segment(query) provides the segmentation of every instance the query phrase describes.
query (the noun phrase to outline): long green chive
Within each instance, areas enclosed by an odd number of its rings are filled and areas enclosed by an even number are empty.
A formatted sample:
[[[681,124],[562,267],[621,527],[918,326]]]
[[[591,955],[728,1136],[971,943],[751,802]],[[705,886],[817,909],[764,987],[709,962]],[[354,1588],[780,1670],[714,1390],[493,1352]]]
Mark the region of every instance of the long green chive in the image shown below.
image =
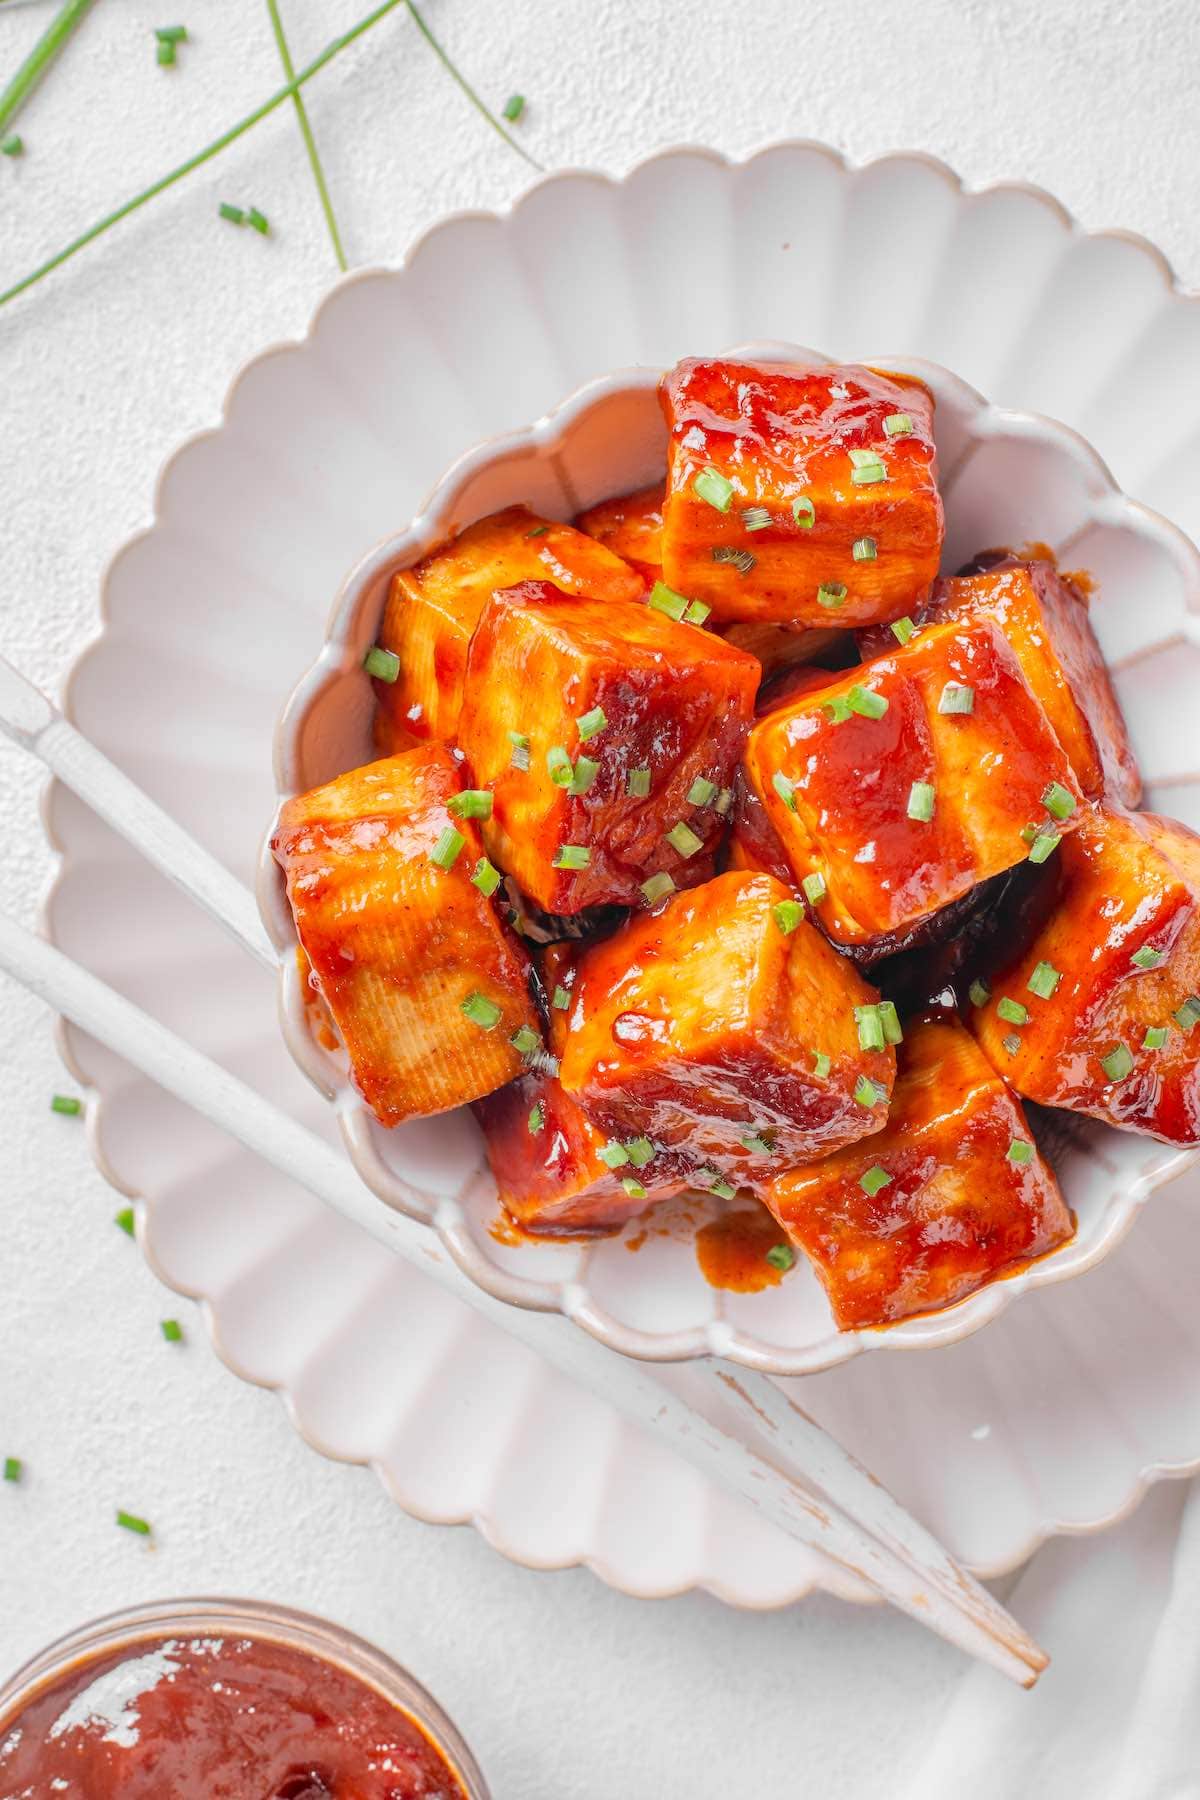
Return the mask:
[[[843,605],[847,596],[847,589],[844,583],[836,582],[826,582],[819,585],[817,591],[817,599],[819,604],[827,610],[836,610]]]
[[[748,550],[730,545],[719,545],[711,547],[711,555],[714,562],[733,565],[743,577],[752,571],[756,563],[756,557]]]
[[[695,478],[692,484],[694,495],[723,514],[729,511],[735,489],[731,481],[710,465],[701,471]]]
[[[812,872],[804,877],[801,883],[802,890],[811,905],[818,906],[827,894],[827,887],[823,876],[818,872]]]
[[[118,1210],[113,1221],[116,1226],[131,1238],[135,1236],[135,1217],[133,1209],[127,1206]]]
[[[633,1167],[640,1169],[646,1166],[654,1157],[656,1153],[655,1147],[651,1141],[643,1135],[629,1141],[625,1147],[627,1151],[629,1160]]]
[[[484,1030],[490,1031],[499,1023],[502,1015],[501,1007],[480,992],[474,990],[461,1003],[461,1011],[475,1024]]]
[[[991,991],[989,984],[980,978],[971,982],[968,992],[972,1006],[981,1007],[989,1000]]]
[[[802,495],[794,499],[792,503],[792,513],[794,521],[801,530],[811,530],[815,522],[815,506],[809,497]]]
[[[943,715],[972,714],[974,710],[975,691],[972,686],[955,682],[947,682],[944,687],[938,703],[938,712]]]
[[[881,1000],[876,1007],[882,1024],[886,1042],[891,1045],[899,1045],[903,1040],[903,1031],[895,1005],[891,1000]]]
[[[522,1025],[510,1035],[509,1041],[519,1054],[525,1057],[533,1056],[542,1049],[542,1042],[540,1036],[527,1025]]]
[[[852,559],[859,562],[877,560],[877,544],[875,539],[869,536],[865,536],[854,541],[852,547]]]
[[[775,904],[772,909],[773,919],[780,932],[785,936],[789,935],[797,929],[804,916],[804,909],[798,901],[786,900]]]
[[[266,216],[255,206],[247,208],[246,223],[261,235],[269,235],[269,222]]]
[[[506,733],[511,746],[510,757],[510,766],[521,771],[528,771],[530,767],[530,737],[526,734],[510,730]]]
[[[912,619],[908,615],[891,623],[890,629],[899,644],[903,646],[907,644],[915,633],[916,627]]]
[[[555,985],[551,1001],[552,1008],[556,1010],[567,1010],[570,1005],[571,996],[569,991],[561,985]]]
[[[23,1469],[21,1459],[9,1456],[4,1458],[3,1469],[3,1479],[7,1482],[16,1483],[21,1480]]]
[[[625,1192],[633,1199],[644,1199],[648,1197],[646,1187],[633,1176],[623,1176],[620,1181]]]
[[[684,622],[696,625],[702,625],[711,613],[711,607],[702,601],[692,600],[688,604],[683,615]]]
[[[595,782],[600,770],[600,763],[583,755],[577,758],[567,792],[574,796],[579,796],[587,793]]]
[[[742,1134],[740,1141],[743,1147],[753,1154],[770,1156],[774,1154],[775,1146],[771,1140],[762,1134],[754,1132]]]
[[[907,805],[907,815],[909,819],[919,822],[930,822],[934,817],[936,798],[936,791],[933,784],[925,781],[916,781],[911,784]]]
[[[553,860],[553,868],[578,871],[589,868],[591,857],[590,847],[575,845],[562,845]]]
[[[772,775],[772,786],[777,795],[789,811],[796,812],[795,784],[779,770]]]
[[[502,110],[503,117],[510,122],[516,123],[521,117],[524,111],[526,102],[524,96],[517,94],[512,94],[506,102]]]
[[[303,96],[297,87],[292,96],[294,109],[333,250],[339,269],[345,272],[348,266],[322,163]],[[295,71],[277,0],[266,0],[285,78],[290,82],[295,81]]]
[[[647,605],[652,609],[660,612],[677,621],[682,619],[690,603],[687,597],[672,589],[661,581],[656,581],[648,598]]]
[[[1200,1020],[1200,997],[1194,996],[1188,997],[1174,1014],[1175,1019],[1182,1029],[1190,1031]]]
[[[608,722],[602,707],[597,706],[591,709],[577,720],[577,734],[580,742],[585,742],[605,729]]]
[[[218,213],[221,218],[238,225],[244,225],[246,218],[245,209],[226,202],[221,202],[218,207]],[[395,677],[388,677],[384,676],[383,679],[395,679]]]
[[[756,505],[742,510],[741,516],[742,522],[747,531],[752,533],[768,528],[772,522],[771,514],[768,509],[760,505]]]
[[[881,1051],[885,1044],[883,1025],[876,1005],[855,1006],[854,1011],[859,1045],[864,1051]]]
[[[1062,978],[1060,973],[1052,964],[1043,960],[1038,963],[1031,975],[1027,984],[1028,989],[1040,998],[1048,999],[1053,996]]]
[[[183,1330],[178,1320],[172,1318],[161,1320],[160,1325],[161,1334],[164,1340],[171,1343],[179,1343],[183,1341]]]
[[[724,817],[729,813],[733,802],[733,788],[725,788],[720,791],[714,804],[714,809],[720,817]]]
[[[490,790],[467,789],[451,797],[447,804],[447,809],[454,817],[462,819],[488,819],[492,816],[493,806],[493,796]]]
[[[1143,1040],[1142,1049],[1161,1049],[1166,1044],[1169,1033],[1168,1026],[1148,1027]]]
[[[141,1536],[151,1536],[153,1527],[145,1519],[122,1510],[118,1509],[115,1515],[116,1524],[121,1528]]]
[[[1131,960],[1132,964],[1141,970],[1152,970],[1158,968],[1166,959],[1166,952],[1148,946],[1144,946],[1132,955]]]
[[[546,766],[551,781],[558,787],[569,787],[574,773],[571,760],[565,749],[560,745],[550,746],[546,754]]]
[[[649,796],[651,783],[651,772],[648,768],[630,770],[627,775],[626,782],[626,793],[628,797],[643,798]]]
[[[1021,1049],[1021,1040],[1017,1034],[1009,1033],[1002,1040],[1002,1048],[1011,1056],[1015,1056]]]
[[[1076,802],[1072,794],[1061,784],[1056,781],[1050,783],[1041,795],[1041,803],[1051,815],[1060,821],[1067,819],[1075,811]]]
[[[1029,851],[1028,861],[1035,864],[1044,864],[1062,840],[1060,834],[1053,832],[1041,832],[1035,839]]]
[[[892,1182],[892,1177],[879,1165],[874,1165],[861,1176],[860,1185],[869,1197],[873,1197]]]
[[[399,656],[377,644],[369,648],[363,660],[363,667],[370,676],[389,684],[396,683],[401,667]],[[223,216],[229,216],[227,211],[222,207]]]
[[[867,1108],[872,1108],[884,1098],[883,1091],[878,1088],[875,1083],[865,1076],[860,1076],[857,1081],[853,1093],[853,1099],[860,1105]]]
[[[693,782],[686,796],[687,804],[698,807],[705,807],[709,805],[718,792],[717,784],[704,777],[697,777]]]
[[[527,1120],[527,1128],[530,1135],[536,1135],[542,1131],[545,1121],[543,1105],[539,1100],[531,1107]]]
[[[612,1170],[625,1165],[630,1161],[628,1151],[622,1144],[614,1140],[609,1140],[597,1152],[598,1158]]]
[[[890,705],[886,697],[872,689],[856,684],[849,691],[846,697],[852,712],[869,719],[877,720],[885,715]]]
[[[813,1050],[813,1073],[819,1078],[824,1079],[829,1075],[831,1068],[831,1058],[825,1053]]]
[[[699,836],[683,821],[678,821],[665,835],[666,841],[671,844],[680,856],[687,860],[703,848],[704,840]]]
[[[766,1262],[776,1269],[785,1272],[789,1272],[796,1263],[796,1252],[790,1244],[780,1243],[773,1246],[766,1252],[765,1257]]]
[[[647,903],[652,906],[676,890],[676,884],[671,876],[664,871],[653,875],[640,885],[640,890]]]
[[[1025,1140],[1015,1138],[1011,1141],[1006,1154],[1007,1160],[1017,1165],[1023,1165],[1032,1162],[1035,1152],[1033,1144]]]
[[[56,1113],[69,1116],[76,1116],[83,1111],[82,1101],[76,1097],[56,1094],[51,1098],[50,1109]]]
[[[836,695],[831,698],[820,703],[823,710],[832,723],[838,724],[844,723],[853,716],[853,710],[846,696],[842,695]]]
[[[17,133],[9,133],[0,139],[0,154],[10,157],[17,157],[22,155],[24,151],[24,145],[22,137]]]
[[[1029,1021],[1029,1012],[1024,1004],[1005,996],[998,1001],[996,1009],[998,1016],[1006,1022],[1022,1026]]]
[[[470,878],[472,884],[486,897],[490,897],[496,890],[502,879],[500,873],[485,855],[479,859]]]
[[[92,0],[65,0],[55,17],[34,46],[0,96],[0,130],[18,111],[89,9]]]
[[[1134,1066],[1134,1059],[1128,1048],[1122,1043],[1118,1043],[1112,1050],[1099,1060],[1110,1082],[1118,1082],[1125,1079],[1131,1072]]]
[[[454,827],[446,827],[442,831],[429,855],[431,861],[437,866],[447,871],[452,868],[465,845],[465,839]]]
[[[883,422],[885,433],[890,437],[904,436],[912,434],[915,428],[911,417],[907,413],[899,412],[886,416]]]

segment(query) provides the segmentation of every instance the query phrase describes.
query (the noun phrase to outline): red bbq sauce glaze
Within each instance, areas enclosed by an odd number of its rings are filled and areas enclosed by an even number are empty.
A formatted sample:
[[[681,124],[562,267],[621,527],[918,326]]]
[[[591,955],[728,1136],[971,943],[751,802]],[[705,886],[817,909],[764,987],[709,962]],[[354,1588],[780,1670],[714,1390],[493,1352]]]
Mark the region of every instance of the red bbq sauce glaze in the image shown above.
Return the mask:
[[[767,1260],[768,1252],[786,1241],[786,1234],[765,1207],[757,1206],[724,1213],[700,1227],[695,1236],[697,1261],[708,1284],[715,1289],[743,1293],[753,1293],[780,1284],[784,1271]]]
[[[289,1646],[245,1636],[183,1636],[144,1639],[82,1662],[35,1694],[20,1712],[0,1722],[0,1795],[5,1800],[60,1800],[64,1794],[84,1800],[467,1800],[461,1781],[414,1719],[376,1690],[338,1666]]]

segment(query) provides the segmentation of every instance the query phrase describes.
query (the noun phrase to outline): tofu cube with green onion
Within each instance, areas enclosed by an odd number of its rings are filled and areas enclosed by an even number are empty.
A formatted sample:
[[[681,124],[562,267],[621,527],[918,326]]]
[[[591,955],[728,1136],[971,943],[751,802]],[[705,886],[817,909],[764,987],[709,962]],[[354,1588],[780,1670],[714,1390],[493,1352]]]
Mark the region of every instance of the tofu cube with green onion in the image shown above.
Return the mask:
[[[1151,815],[1088,807],[1076,831],[1061,845],[1058,891],[1048,917],[1018,956],[1003,957],[1004,937],[995,940],[995,960],[977,970],[967,1021],[997,1070],[1020,1094],[1046,1105],[1065,1108],[1178,1145],[1200,1145],[1200,839],[1182,824]]]
[[[561,1084],[600,1129],[623,1140],[642,1136],[693,1161],[701,1185],[756,1185],[778,1167],[814,1159],[882,1128],[895,1067],[894,1018],[875,1012],[880,997],[804,918],[804,905],[792,890],[766,873],[728,872],[695,889],[676,895],[650,916],[634,916],[608,939],[590,946],[578,957],[560,1056]]]
[[[542,1044],[540,1023],[530,995],[528,957],[500,918],[494,896],[501,877],[484,855],[476,817],[481,803],[465,804],[461,768],[444,745],[428,744],[355,770],[283,804],[271,842],[283,873],[301,947],[311,966],[311,980],[327,1006],[348,1054],[354,1082],[382,1125],[442,1112],[492,1092],[519,1075]]]
[[[714,624],[749,621],[844,629],[898,617],[921,606],[937,573],[943,537],[943,512],[937,486],[932,394],[917,379],[858,366],[801,366],[687,359],[667,373],[659,390],[669,432],[667,489],[663,509],[662,554],[664,580],[673,588],[710,606]]]
[[[1075,826],[1082,797],[1070,764],[1014,653],[995,625],[983,620],[929,628],[870,664],[806,690],[760,719],[748,739],[744,767],[821,927],[839,944],[881,955],[900,948],[944,907],[1025,858],[1042,863]]]
[[[725,828],[720,796],[730,783],[748,731],[759,673],[757,661],[696,626],[680,622],[647,605],[568,597],[547,582],[526,582],[491,597],[471,640],[459,740],[477,782],[494,792],[493,814],[482,826],[487,853],[539,907],[552,914],[575,914],[602,903],[645,907],[673,889],[693,886],[711,872],[712,856]]]
[[[790,1240],[814,1265],[840,1330],[888,1325],[904,1317],[949,1306],[1013,1267],[1068,1240],[1074,1227],[1052,1171],[1040,1156],[1021,1106],[955,1017],[937,1013],[908,1023],[897,1056],[897,1072],[888,1122],[876,1135],[809,1166],[785,1170],[758,1191]]]

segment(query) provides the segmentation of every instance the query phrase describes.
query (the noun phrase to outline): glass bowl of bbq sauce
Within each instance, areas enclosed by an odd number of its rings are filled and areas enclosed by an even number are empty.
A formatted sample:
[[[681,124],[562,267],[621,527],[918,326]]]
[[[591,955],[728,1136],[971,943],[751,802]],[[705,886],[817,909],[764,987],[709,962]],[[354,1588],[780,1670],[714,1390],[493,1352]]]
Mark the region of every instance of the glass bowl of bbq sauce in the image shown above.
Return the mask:
[[[99,1619],[55,1641],[0,1686],[0,1799],[43,1800],[490,1800],[485,1780],[459,1731],[430,1694],[393,1659],[337,1625],[287,1608],[240,1600],[188,1599],[153,1603]]]

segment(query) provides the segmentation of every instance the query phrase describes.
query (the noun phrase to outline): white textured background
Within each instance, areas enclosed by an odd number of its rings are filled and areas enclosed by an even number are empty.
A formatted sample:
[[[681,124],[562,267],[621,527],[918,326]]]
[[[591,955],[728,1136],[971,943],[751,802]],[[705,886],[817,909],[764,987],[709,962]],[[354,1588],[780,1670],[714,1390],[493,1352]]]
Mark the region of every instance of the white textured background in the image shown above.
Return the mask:
[[[899,1620],[818,1600],[789,1615],[740,1616],[703,1597],[641,1604],[610,1593],[585,1572],[538,1576],[507,1565],[468,1530],[436,1531],[401,1516],[367,1473],[325,1464],[297,1439],[276,1400],[242,1386],[217,1363],[188,1304],[161,1291],[111,1221],[116,1201],[92,1169],[78,1122],[50,1116],[47,1097],[64,1083],[44,1011],[10,987],[0,988],[0,1450],[26,1459],[27,1482],[0,1492],[0,1666],[85,1616],[138,1597],[199,1590],[260,1594],[325,1611],[381,1642],[435,1689],[473,1742],[500,1800],[725,1800],[892,1795],[916,1765],[957,1684],[956,1657]],[[1046,185],[1090,226],[1131,226],[1160,243],[1186,282],[1200,282],[1200,125],[1194,105],[1200,22],[1193,0],[760,0],[752,7],[721,0],[428,0],[429,21],[497,109],[514,88],[529,96],[520,139],[550,168],[584,163],[618,169],[673,140],[709,142],[737,154],[780,134],[823,137],[858,160],[901,147],[940,154],[973,185],[1013,177]],[[239,145],[0,314],[0,645],[51,688],[94,625],[101,574],[114,549],[148,517],[157,467],[179,439],[213,422],[236,367],[271,340],[299,334],[335,271],[292,114],[284,108]],[[100,1],[19,122],[27,156],[0,164],[0,288],[262,99],[281,79],[261,0]],[[386,262],[445,210],[506,202],[531,174],[470,109],[400,12],[319,77],[307,95],[352,263]],[[0,903],[32,922],[48,871],[31,768],[0,748]],[[1038,1787],[1066,1795],[1120,1696],[1086,1670],[1062,1669],[1023,1707],[1054,1708],[1074,1747]],[[1182,1494],[1166,1489],[1110,1539],[1043,1551],[1038,1594],[1139,1553],[1171,1539]],[[282,0],[297,65],[366,9],[366,0]],[[0,83],[45,23],[49,7],[0,1]],[[175,71],[156,69],[151,32],[169,13],[192,31]],[[270,241],[214,217],[219,198],[258,204],[273,221]],[[147,1514],[157,1526],[155,1550],[113,1530],[114,1504]],[[190,1335],[182,1351],[160,1341],[158,1319],[178,1312]]]

